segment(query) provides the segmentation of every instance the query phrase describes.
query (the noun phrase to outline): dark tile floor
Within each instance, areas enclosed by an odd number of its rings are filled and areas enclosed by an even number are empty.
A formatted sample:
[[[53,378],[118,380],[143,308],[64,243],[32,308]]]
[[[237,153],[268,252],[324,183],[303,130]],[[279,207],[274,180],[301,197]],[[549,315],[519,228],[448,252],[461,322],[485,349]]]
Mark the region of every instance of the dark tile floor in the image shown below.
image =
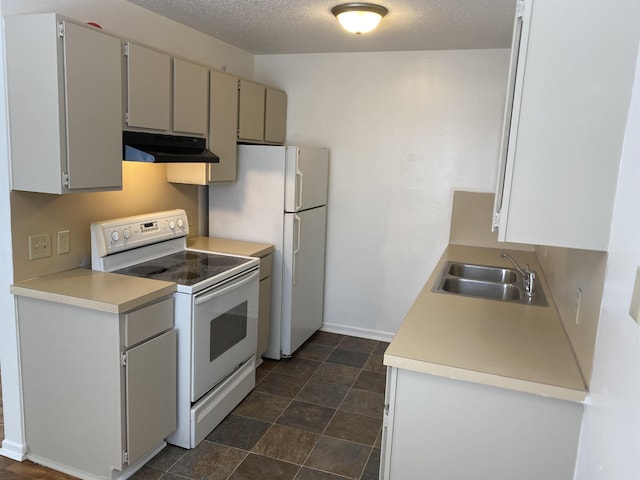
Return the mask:
[[[377,480],[378,476],[385,381],[385,368],[381,360],[388,343],[322,332],[318,332],[289,359],[278,361],[267,360],[257,369],[256,388],[196,449],[188,450],[169,445],[132,478],[136,480],[337,480],[343,479]]]
[[[169,445],[131,478],[140,480],[378,480],[386,369],[381,362],[387,343],[319,331],[289,359],[278,361],[266,360],[257,370],[256,387],[238,407],[195,449],[188,450]],[[60,474],[26,462],[21,464],[0,457],[0,478],[14,480],[71,478]]]

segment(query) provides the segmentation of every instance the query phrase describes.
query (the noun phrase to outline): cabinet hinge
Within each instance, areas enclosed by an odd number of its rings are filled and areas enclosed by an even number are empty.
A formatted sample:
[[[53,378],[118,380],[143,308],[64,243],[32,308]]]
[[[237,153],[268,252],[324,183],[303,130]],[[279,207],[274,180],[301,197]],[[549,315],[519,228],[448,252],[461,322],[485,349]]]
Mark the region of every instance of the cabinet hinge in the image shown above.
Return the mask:
[[[527,0],[518,0],[516,4],[516,18],[519,18],[523,16],[525,8],[525,1]]]
[[[493,223],[492,227],[495,228],[499,228],[500,226],[500,224],[501,212],[494,212],[493,219]]]
[[[124,116],[124,120],[126,125],[129,125],[129,121],[130,117],[129,112],[126,112]]]
[[[129,43],[124,43],[123,46],[123,53],[125,57],[128,57],[129,53]]]
[[[122,463],[124,464],[128,464],[129,460],[128,450],[127,452],[126,450],[122,452]]]
[[[121,356],[121,366],[125,367],[126,365],[127,367],[127,362],[128,358],[127,353],[122,353]]]
[[[58,36],[62,38],[63,36],[64,38],[65,28],[64,24],[63,22],[59,22],[58,25]]]
[[[67,172],[63,172],[62,177],[63,185],[68,187],[69,185],[69,175]]]

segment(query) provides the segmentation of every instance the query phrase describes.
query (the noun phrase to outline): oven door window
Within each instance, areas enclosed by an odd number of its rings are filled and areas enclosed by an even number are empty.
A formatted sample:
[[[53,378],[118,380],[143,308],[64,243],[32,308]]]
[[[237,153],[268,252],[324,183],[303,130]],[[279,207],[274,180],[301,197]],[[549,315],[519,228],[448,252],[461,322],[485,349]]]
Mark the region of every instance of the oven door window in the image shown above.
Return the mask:
[[[245,301],[210,321],[210,343],[209,360],[212,362],[231,348],[246,338],[247,334],[248,313],[248,301]]]
[[[199,293],[193,298],[193,320],[191,360],[192,369],[191,388],[192,402],[195,402],[236,369],[256,352],[257,344],[258,285],[259,271],[254,271]]]

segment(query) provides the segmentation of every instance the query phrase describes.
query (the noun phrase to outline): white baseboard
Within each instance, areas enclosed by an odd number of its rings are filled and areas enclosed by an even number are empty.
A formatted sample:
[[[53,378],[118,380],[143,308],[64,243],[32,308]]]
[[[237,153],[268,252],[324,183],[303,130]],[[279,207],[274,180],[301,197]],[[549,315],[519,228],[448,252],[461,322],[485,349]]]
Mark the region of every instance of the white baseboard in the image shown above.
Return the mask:
[[[394,333],[373,330],[337,324],[328,323],[324,322],[319,330],[331,333],[335,333],[380,341],[389,342],[394,338]]]
[[[22,462],[26,457],[26,444],[19,444],[5,439],[2,441],[2,445],[0,449],[0,455],[7,457],[14,460]]]

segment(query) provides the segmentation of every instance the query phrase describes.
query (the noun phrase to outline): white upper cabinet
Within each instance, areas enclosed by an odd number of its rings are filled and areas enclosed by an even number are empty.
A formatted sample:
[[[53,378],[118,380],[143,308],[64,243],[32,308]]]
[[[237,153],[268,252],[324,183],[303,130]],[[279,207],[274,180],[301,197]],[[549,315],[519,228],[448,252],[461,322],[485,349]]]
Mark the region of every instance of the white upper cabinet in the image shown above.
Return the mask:
[[[178,58],[174,58],[173,65],[174,80],[173,85],[173,131],[178,132],[206,135],[208,131],[208,69],[204,67]]]
[[[171,57],[163,53],[131,43],[127,43],[125,49],[127,60],[127,99],[126,126],[167,131],[171,129]]]
[[[499,239],[505,241],[596,250],[607,250],[620,159],[629,104],[639,37],[636,19],[640,17],[640,2],[588,0],[520,0],[518,6],[499,172],[494,223],[499,230]]]
[[[286,124],[287,96],[285,92],[268,87],[266,88],[265,111],[264,141],[268,143],[281,144],[285,144]]]
[[[121,43],[118,38],[106,34],[95,28],[75,23],[55,14],[54,13],[5,17],[6,64],[11,152],[11,188],[17,190],[57,194],[63,193],[122,189],[122,90]]]
[[[209,136],[210,150],[220,157],[220,162],[216,164],[210,164],[212,170],[210,181],[236,181],[236,151],[238,116],[238,78],[216,71],[210,71],[210,125]]]
[[[239,80],[238,139],[251,142],[262,142],[264,137],[265,93],[265,86],[246,80]]]

